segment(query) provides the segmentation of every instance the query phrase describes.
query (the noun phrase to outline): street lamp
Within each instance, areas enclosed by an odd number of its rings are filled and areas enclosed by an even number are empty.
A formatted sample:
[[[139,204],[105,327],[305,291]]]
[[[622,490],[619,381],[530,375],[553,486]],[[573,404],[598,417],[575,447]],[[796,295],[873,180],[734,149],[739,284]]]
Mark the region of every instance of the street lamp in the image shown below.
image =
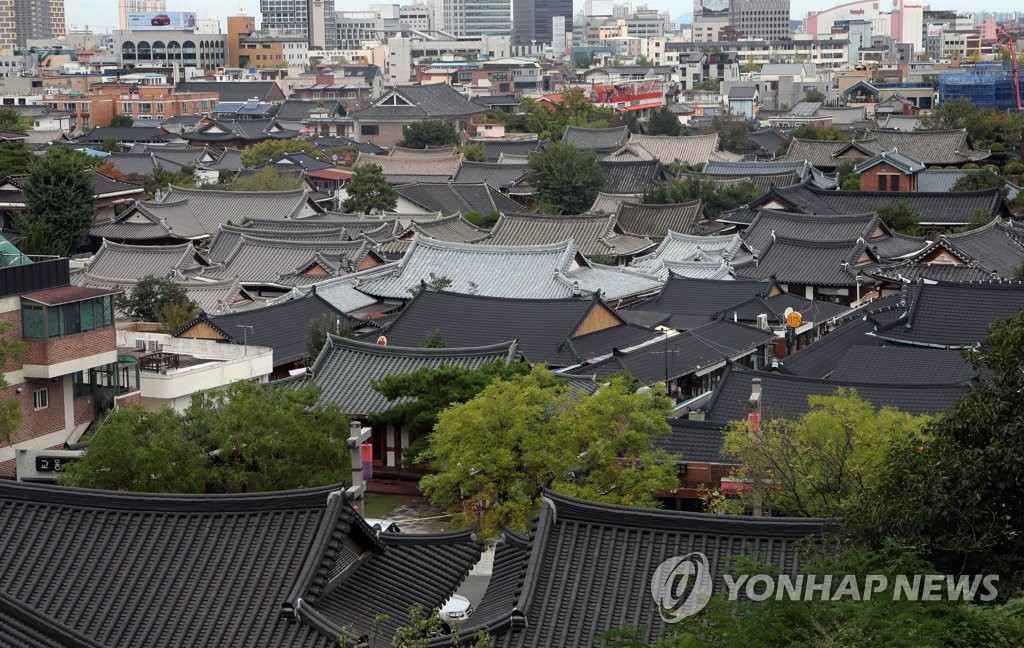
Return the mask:
[[[244,355],[247,356],[247,333],[253,331],[253,325],[236,325],[237,328],[243,329],[243,335]]]

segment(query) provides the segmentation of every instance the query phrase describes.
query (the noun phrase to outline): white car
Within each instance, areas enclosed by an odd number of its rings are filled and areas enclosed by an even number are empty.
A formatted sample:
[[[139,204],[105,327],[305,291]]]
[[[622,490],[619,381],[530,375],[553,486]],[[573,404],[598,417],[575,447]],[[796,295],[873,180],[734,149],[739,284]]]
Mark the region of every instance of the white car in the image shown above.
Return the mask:
[[[464,624],[474,611],[472,603],[466,598],[455,593],[439,610],[439,616],[450,626],[454,623]]]
[[[365,522],[378,533],[399,533],[402,531],[397,524],[390,520],[378,518],[364,518]]]

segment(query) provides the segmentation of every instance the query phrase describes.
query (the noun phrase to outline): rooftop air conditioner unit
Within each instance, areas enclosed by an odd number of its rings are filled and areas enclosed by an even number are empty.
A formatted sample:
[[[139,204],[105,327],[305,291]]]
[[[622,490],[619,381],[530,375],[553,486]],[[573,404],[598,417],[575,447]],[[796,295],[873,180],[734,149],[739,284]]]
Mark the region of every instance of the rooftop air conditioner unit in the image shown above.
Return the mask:
[[[761,330],[769,331],[768,318],[767,314],[762,313],[757,315],[756,320],[756,327]]]

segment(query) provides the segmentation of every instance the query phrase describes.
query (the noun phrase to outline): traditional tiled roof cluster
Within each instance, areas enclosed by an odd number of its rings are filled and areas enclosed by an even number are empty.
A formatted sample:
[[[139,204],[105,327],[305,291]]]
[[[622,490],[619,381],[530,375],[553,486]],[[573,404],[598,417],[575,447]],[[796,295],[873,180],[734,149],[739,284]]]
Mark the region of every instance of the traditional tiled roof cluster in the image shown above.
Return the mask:
[[[604,192],[613,194],[642,193],[656,186],[671,181],[674,177],[659,160],[617,160],[605,159],[600,161],[600,166],[606,177],[606,182],[603,188]]]
[[[741,161],[733,162],[729,161],[711,160],[702,168],[701,174],[718,177],[722,176],[739,178],[763,175],[775,175],[789,173],[799,174],[801,182],[810,181],[813,186],[823,189],[832,189],[838,186],[838,179],[822,172],[806,160],[802,159],[795,160],[778,160],[749,162]],[[778,183],[774,186],[784,186]]]
[[[390,617],[377,631],[374,647],[390,645],[390,637],[406,620],[410,606],[433,609],[448,599],[480,556],[483,546],[468,532],[400,537],[376,533],[359,517],[343,493],[330,487],[274,493],[211,496],[119,493],[7,482],[1,485],[0,518],[5,523],[7,558],[0,562],[0,620],[7,645],[53,647],[265,645],[325,648],[371,635],[378,613]],[[53,573],[68,545],[91,547],[95,564],[88,578],[62,578]],[[24,525],[26,518],[59,525],[61,533],[33,533],[38,525]],[[69,607],[68,596],[80,603]]]
[[[670,231],[653,252],[634,259],[631,265],[637,269],[667,279],[670,271],[686,274],[686,264],[690,263],[711,264],[715,267],[724,267],[727,271],[734,267],[751,262],[755,251],[747,247],[738,234],[727,236],[703,236],[686,234]],[[702,271],[697,276],[707,276]]]
[[[739,156],[722,152],[718,133],[713,133],[690,136],[652,136],[633,133],[629,138],[629,149],[625,148],[609,156],[613,158],[621,156],[626,158],[644,153],[666,165],[678,162],[690,165],[705,164],[710,160],[733,161],[740,160]]]
[[[516,359],[516,341],[510,341],[478,347],[450,348],[431,348],[405,347],[353,340],[330,335],[327,342],[311,368],[312,380],[321,389],[321,401],[338,405],[342,411],[354,416],[364,416],[383,411],[403,401],[402,399],[390,400],[372,387],[372,381],[389,376],[412,372],[423,367],[453,366],[473,369],[492,361],[511,361]]]
[[[391,155],[383,156],[360,153],[353,165],[354,169],[366,165],[375,165],[380,167],[384,176],[393,184],[402,184],[416,182],[448,182],[456,173],[462,160],[461,154],[453,154],[440,156],[416,155]]]
[[[272,139],[293,139],[299,135],[298,131],[284,128],[275,118],[267,119],[253,119],[230,121],[212,119],[193,130],[181,133],[180,137],[190,142],[212,143],[223,142],[239,142],[254,143]]]
[[[773,278],[785,284],[802,286],[855,287],[860,274],[877,264],[878,258],[866,241],[835,240],[831,241],[812,240],[800,238],[785,238],[777,236],[770,241],[768,246],[761,251],[756,264],[748,265],[736,271],[739,276],[755,279]]]
[[[535,137],[529,138],[484,138],[470,139],[471,143],[482,144],[487,162],[496,163],[503,156],[527,157],[531,153],[541,148],[542,142]]]
[[[927,166],[938,165],[960,165],[986,159],[991,152],[974,149],[966,130],[955,130],[903,131],[887,130],[868,131],[864,139],[851,141],[835,141],[794,139],[783,160],[805,160],[821,168],[834,168],[855,157],[869,158],[887,151],[897,150]]]
[[[625,232],[638,236],[643,236],[659,241],[665,238],[669,231],[687,234],[704,234],[714,224],[710,221],[704,221],[702,204],[700,200],[685,203],[667,204],[649,204],[626,202],[620,204],[616,217],[619,227]]]
[[[626,126],[605,128],[587,128],[569,125],[563,133],[562,142],[583,150],[592,150],[599,153],[609,153],[621,147],[627,140],[629,132]]]
[[[417,148],[410,148],[398,146],[393,146],[388,151],[387,156],[412,157],[447,158],[458,154],[458,148],[455,146]]]
[[[900,346],[854,345],[843,356],[829,376],[831,380],[847,383],[863,383],[948,384],[969,383],[977,378],[978,374],[964,359],[959,350],[904,347]]]
[[[525,184],[525,177],[528,171],[528,164],[513,164],[490,162],[477,162],[463,161],[454,176],[453,182],[473,184],[485,183],[492,188],[498,191],[515,194],[531,192]]]
[[[624,233],[614,216],[592,215],[568,216],[551,216],[524,214],[503,214],[487,237],[479,242],[486,245],[540,245],[572,240],[580,252],[588,256],[612,257],[617,259],[628,258],[654,247],[654,243],[649,239]]]
[[[496,212],[519,212],[523,207],[484,182],[474,184],[462,183],[449,183],[417,182],[396,187],[397,193],[402,197],[430,212],[439,212],[444,215],[473,212],[484,215]]]
[[[85,266],[85,270],[91,277],[135,281],[149,275],[160,277],[188,276],[196,274],[201,268],[197,258],[197,251],[191,243],[165,246],[143,246],[119,244],[104,240],[96,253]]]
[[[854,166],[853,171],[856,174],[860,174],[873,167],[879,164],[885,163],[898,169],[907,174],[915,174],[920,172],[926,168],[920,161],[896,149],[888,151],[884,151]]]
[[[812,241],[845,241],[854,242],[862,240],[870,244],[878,256],[888,258],[897,258],[920,251],[927,245],[927,241],[919,238],[893,234],[876,213],[819,215],[787,212],[774,210],[761,210],[741,236],[751,249],[766,250],[774,238],[788,238]]]
[[[400,85],[388,90],[370,106],[350,113],[350,117],[356,120],[394,120],[398,121],[466,117],[484,113],[488,109],[469,100],[448,84],[434,84],[430,85]]]
[[[621,204],[625,202],[641,202],[643,197],[643,192],[637,193],[628,193],[618,194],[603,192],[599,192],[592,207],[588,210],[591,213],[616,214]]]
[[[935,241],[913,255],[907,257],[907,261],[918,264],[935,265],[964,265],[976,268],[985,275],[1007,279],[1014,279],[1015,272],[1024,262],[1024,248],[1020,237],[1015,229],[996,218],[986,225],[966,232],[942,235]]]
[[[448,347],[477,347],[515,338],[518,352],[530,363],[544,363],[551,367],[564,367],[610,353],[613,348],[631,347],[658,336],[656,332],[640,327],[628,325],[595,296],[554,299],[513,299],[451,293],[427,289],[419,292],[389,325],[386,334],[389,345],[419,347],[432,331],[438,331]]]

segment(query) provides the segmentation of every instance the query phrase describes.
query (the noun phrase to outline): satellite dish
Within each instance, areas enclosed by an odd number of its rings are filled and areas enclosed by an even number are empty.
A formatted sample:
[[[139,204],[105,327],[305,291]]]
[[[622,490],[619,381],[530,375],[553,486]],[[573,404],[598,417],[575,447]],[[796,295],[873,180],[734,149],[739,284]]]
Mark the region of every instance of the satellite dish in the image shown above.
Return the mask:
[[[388,341],[387,340],[386,336],[382,335],[377,338],[376,343],[377,345],[382,346],[387,346]]]

